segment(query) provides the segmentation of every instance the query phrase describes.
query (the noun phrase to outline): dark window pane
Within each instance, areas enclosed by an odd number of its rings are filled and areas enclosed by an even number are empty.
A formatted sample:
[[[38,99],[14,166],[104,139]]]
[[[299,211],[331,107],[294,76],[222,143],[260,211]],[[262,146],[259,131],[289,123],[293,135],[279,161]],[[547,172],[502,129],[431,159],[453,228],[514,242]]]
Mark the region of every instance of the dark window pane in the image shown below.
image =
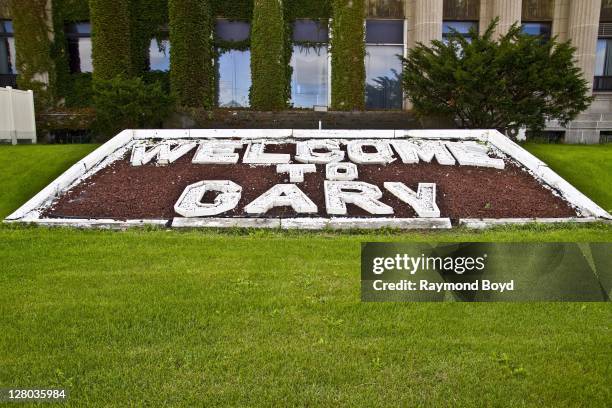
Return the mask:
[[[546,39],[550,38],[551,34],[551,27],[549,23],[522,23],[522,32],[525,34],[535,36],[541,36]]]
[[[150,43],[149,52],[149,69],[153,71],[169,71],[170,61],[170,44],[169,40],[160,40],[160,43],[158,43],[157,39],[152,39]]]
[[[250,33],[250,23],[243,21],[233,21],[221,19],[216,20],[216,35],[218,39],[225,41],[232,41],[234,42],[248,40]]]
[[[219,76],[219,87],[218,104],[222,107],[249,107],[249,91],[251,84],[250,61],[250,51],[230,50],[221,54],[218,60]]]
[[[293,27],[293,41],[306,42],[328,42],[328,30],[327,21],[309,20],[295,20]]]
[[[403,44],[403,30],[404,24],[403,20],[366,20],[366,43],[375,44]]]
[[[0,20],[0,34],[13,34],[13,28],[12,21],[10,20]]]
[[[65,30],[68,35],[85,36],[91,35],[91,24],[88,22],[78,22],[80,23],[75,23],[67,24]]]
[[[403,52],[403,46],[392,46],[368,45],[366,48],[366,108],[371,109],[402,109],[402,100],[401,75],[402,67],[400,57]]]
[[[293,69],[291,87],[293,107],[302,108],[311,108],[315,105],[327,105],[328,81],[328,72],[327,47],[307,47],[294,45],[291,61],[291,65]]]
[[[605,65],[607,45],[607,39],[598,39],[596,49],[596,56],[595,69],[594,76],[603,76],[605,71]]]
[[[5,37],[6,38],[0,38],[0,74],[17,74],[15,63],[15,47],[14,38],[10,37],[9,38]]]

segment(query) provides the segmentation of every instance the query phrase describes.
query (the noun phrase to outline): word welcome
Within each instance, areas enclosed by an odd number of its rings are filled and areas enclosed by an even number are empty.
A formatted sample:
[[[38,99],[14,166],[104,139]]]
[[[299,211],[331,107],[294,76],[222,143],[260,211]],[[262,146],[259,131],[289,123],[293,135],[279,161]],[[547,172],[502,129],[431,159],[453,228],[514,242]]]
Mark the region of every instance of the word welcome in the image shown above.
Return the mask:
[[[192,164],[237,164],[241,157],[237,151],[246,146],[241,163],[257,165],[289,164],[293,161],[306,164],[324,164],[341,162],[347,158],[350,162],[358,164],[390,164],[398,158],[405,164],[415,164],[421,161],[429,163],[434,159],[441,165],[458,165],[487,167],[504,169],[504,160],[488,156],[489,149],[483,144],[473,141],[442,141],[415,139],[411,140],[362,139],[356,140],[318,139],[300,141],[290,140],[260,140],[256,141],[220,139],[219,140],[162,142],[154,143],[140,142],[133,146],[130,162],[134,166],[144,165],[153,161],[160,165],[167,165],[179,159],[197,147],[192,160]],[[296,155],[292,156],[286,153],[271,153],[266,150],[270,145],[286,145],[295,144]],[[341,148],[346,146],[346,152]]]

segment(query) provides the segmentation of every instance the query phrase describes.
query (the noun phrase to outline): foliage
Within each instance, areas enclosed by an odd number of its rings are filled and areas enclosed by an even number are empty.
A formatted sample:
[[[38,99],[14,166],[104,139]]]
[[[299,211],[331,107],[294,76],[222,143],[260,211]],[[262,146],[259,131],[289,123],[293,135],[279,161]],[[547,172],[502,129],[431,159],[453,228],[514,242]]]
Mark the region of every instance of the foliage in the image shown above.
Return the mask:
[[[255,0],[253,19],[251,31],[251,69],[252,85],[250,91],[250,104],[253,109],[260,110],[279,110],[287,107],[287,80],[286,71],[288,63],[286,59],[285,36],[285,22],[283,18],[283,9],[280,0]]]
[[[112,136],[125,128],[158,128],[171,111],[173,106],[171,97],[163,91],[160,83],[146,84],[139,78],[126,78],[118,76],[110,80],[94,79],[94,103],[96,111],[96,122],[94,126],[103,137]]]
[[[90,14],[92,26],[92,54],[94,69],[93,75],[95,79],[109,80],[119,75],[128,76],[133,74],[130,31],[130,0],[117,0],[110,2],[106,0],[90,0]]]
[[[331,26],[331,62],[332,66],[331,73],[332,100],[331,105],[333,110],[363,110],[365,103],[365,70],[364,15],[365,4],[363,0],[332,0],[333,18]]]
[[[480,35],[474,30],[469,34],[473,37],[471,42],[457,33],[453,33],[447,43],[433,40],[431,48],[421,44],[411,50],[407,58],[403,60],[403,84],[416,112],[422,115],[448,115],[456,118],[462,128],[483,128],[514,129],[524,126],[535,130],[543,128],[546,119],[556,119],[565,124],[588,107],[592,99],[586,95],[589,90],[580,70],[573,63],[575,49],[567,42],[560,43],[554,38],[547,42],[540,38],[522,34],[520,26],[516,24],[498,40],[494,40],[495,20],[489,26],[484,34]]]
[[[168,0],[130,0],[130,30],[131,48],[132,66],[136,74],[146,71],[149,54],[149,46],[152,38],[163,39],[162,27],[168,22]]]
[[[170,40],[172,44],[170,78],[172,91],[176,98],[179,105],[194,107],[202,106],[206,108],[212,108],[214,101],[214,74],[212,60],[213,55],[212,32],[213,24],[209,0],[169,0]]]
[[[392,68],[392,76],[381,76],[373,79],[374,84],[366,83],[366,108],[370,109],[376,107],[384,106],[384,109],[399,109],[402,105],[403,95],[401,85],[401,74]]]
[[[55,66],[52,54],[52,29],[48,22],[52,20],[48,6],[47,0],[12,0],[10,4],[14,26],[16,49],[16,63],[19,74],[17,79],[19,87],[23,89],[30,89],[34,91],[36,107],[37,110],[42,110],[53,104],[55,97]]]
[[[70,74],[70,79],[66,84],[65,106],[69,108],[78,107],[88,107],[92,106],[93,102],[92,75],[91,73],[76,73],[74,74]]]

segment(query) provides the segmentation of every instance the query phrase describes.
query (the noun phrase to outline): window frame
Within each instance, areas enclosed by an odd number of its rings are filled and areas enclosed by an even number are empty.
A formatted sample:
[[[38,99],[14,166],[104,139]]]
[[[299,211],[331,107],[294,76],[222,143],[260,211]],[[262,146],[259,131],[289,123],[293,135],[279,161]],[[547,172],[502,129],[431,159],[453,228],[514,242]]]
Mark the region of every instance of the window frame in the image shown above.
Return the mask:
[[[15,41],[13,19],[0,19],[0,24],[4,24],[9,21],[11,29],[11,32],[4,31],[0,32],[0,40],[6,39],[9,44],[8,47],[9,57],[11,58],[9,62],[12,72],[5,74],[0,74],[6,76],[17,76],[18,74],[17,66],[16,61],[16,50]],[[15,55],[11,54],[10,40],[12,39],[13,48],[15,51]]]

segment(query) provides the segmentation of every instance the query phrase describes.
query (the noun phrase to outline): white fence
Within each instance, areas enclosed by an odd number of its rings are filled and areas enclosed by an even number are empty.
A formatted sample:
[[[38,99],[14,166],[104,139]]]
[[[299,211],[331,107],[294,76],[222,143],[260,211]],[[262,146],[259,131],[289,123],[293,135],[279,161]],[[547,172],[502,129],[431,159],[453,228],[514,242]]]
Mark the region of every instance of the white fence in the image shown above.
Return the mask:
[[[9,87],[4,88],[0,88],[0,142],[9,142],[15,144],[22,140],[32,144],[36,143],[36,137],[35,116],[33,94],[31,90],[26,91],[16,90]]]

